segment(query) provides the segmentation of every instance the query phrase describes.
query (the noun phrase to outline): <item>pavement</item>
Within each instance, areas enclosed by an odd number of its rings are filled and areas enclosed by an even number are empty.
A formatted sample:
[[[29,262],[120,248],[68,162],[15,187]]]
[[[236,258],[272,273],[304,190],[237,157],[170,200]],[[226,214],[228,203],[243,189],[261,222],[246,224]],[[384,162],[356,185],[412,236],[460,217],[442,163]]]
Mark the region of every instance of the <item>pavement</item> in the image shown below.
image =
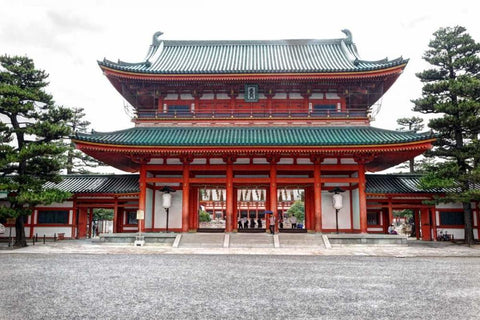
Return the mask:
[[[323,256],[368,256],[391,257],[480,257],[480,245],[467,246],[450,242],[435,242],[421,241],[409,238],[406,245],[343,244],[326,247],[323,243],[303,242],[292,243],[279,241],[283,245],[274,244],[275,240],[270,238],[272,245],[266,245],[266,241],[253,241],[247,242],[242,245],[237,244],[227,247],[215,246],[199,234],[195,239],[202,239],[196,243],[190,236],[189,240],[176,247],[171,243],[148,243],[144,246],[135,246],[129,243],[109,243],[101,242],[98,238],[77,240],[62,240],[54,242],[38,243],[34,245],[30,242],[28,247],[16,249],[8,248],[5,243],[0,244],[0,255],[12,253],[19,254],[35,253],[42,254],[68,253],[99,254],[185,254],[200,255],[204,254],[213,255],[290,255]]]

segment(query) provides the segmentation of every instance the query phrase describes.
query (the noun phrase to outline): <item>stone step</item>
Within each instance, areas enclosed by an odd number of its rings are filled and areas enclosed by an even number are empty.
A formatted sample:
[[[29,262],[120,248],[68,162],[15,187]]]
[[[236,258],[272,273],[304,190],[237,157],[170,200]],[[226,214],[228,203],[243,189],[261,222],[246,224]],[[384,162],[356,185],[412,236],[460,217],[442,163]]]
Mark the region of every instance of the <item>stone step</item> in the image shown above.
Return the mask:
[[[280,248],[297,247],[310,247],[314,248],[317,247],[321,248],[325,248],[325,244],[321,234],[313,234],[301,233],[297,234],[293,233],[280,233],[279,236]]]
[[[179,246],[181,248],[195,248],[216,247],[220,248],[224,246],[223,245],[225,234],[223,233],[184,233],[180,241]]]
[[[274,243],[273,237],[271,234],[261,233],[232,233],[230,236],[230,243],[229,247],[232,248],[274,248]]]

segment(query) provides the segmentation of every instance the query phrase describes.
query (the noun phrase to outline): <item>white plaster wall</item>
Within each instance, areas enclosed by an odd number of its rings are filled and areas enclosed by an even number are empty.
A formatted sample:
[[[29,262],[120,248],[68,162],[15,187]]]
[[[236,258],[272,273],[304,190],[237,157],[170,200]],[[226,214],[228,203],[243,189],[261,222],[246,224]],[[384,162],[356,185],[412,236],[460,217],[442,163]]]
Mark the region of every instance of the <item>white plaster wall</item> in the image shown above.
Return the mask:
[[[152,221],[153,213],[152,202],[154,190],[147,188],[146,190],[146,194],[145,213],[145,228],[152,228]]]
[[[355,189],[351,191],[352,197],[352,204],[353,224],[353,229],[360,229],[360,216],[359,197],[359,193],[358,189]]]
[[[436,207],[438,209],[463,209],[463,207],[461,203],[443,203],[441,204],[437,204]]]
[[[464,230],[462,227],[461,229],[455,228],[438,228],[437,231],[437,237],[440,233],[440,231],[444,231],[443,232],[447,231],[448,234],[452,234],[454,235],[454,239],[464,239]],[[474,227],[473,234],[474,232],[474,238],[477,239],[478,239],[478,229]]]
[[[327,229],[336,229],[336,223],[335,210],[332,205],[332,194],[327,191],[322,191],[322,228]],[[350,197],[348,192],[342,194],[343,198],[343,208],[339,210],[338,217],[338,225],[339,229],[351,229],[351,224],[350,215],[351,211],[350,202]]]
[[[36,207],[40,208],[72,208],[73,206],[73,202],[71,201],[64,201],[66,202],[58,203],[53,203],[49,205],[40,205]]]
[[[182,190],[177,190],[172,197],[172,205],[169,211],[169,228],[182,228]],[[162,194],[157,191],[155,199],[155,215],[154,228],[166,228],[166,212],[162,205]]]
[[[49,226],[49,227],[36,226],[33,234],[37,233],[39,237],[43,237],[44,233],[47,237],[53,237],[56,232],[58,238],[58,233],[65,233],[65,237],[72,237],[71,233],[72,229],[71,227],[53,227]],[[26,232],[27,236],[30,234]]]
[[[293,164],[294,160],[293,158],[281,158],[279,162],[277,163],[280,164]]]

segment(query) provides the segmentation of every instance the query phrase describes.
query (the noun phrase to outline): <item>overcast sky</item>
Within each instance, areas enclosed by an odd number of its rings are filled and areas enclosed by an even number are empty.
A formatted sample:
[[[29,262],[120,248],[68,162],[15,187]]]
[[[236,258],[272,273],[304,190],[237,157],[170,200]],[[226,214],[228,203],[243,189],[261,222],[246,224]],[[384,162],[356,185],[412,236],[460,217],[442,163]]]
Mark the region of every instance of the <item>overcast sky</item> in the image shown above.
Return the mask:
[[[72,107],[83,107],[95,131],[112,131],[134,126],[123,109],[124,101],[103,75],[97,64],[97,60],[107,59],[139,62],[145,57],[153,35],[157,31],[164,31],[163,39],[176,40],[211,40],[343,38],[342,28],[350,29],[362,59],[375,60],[387,57],[393,59],[400,56],[411,59],[405,71],[383,98],[381,110],[372,125],[395,130],[397,117],[412,116],[410,100],[420,96],[421,84],[414,75],[428,66],[421,58],[434,32],[440,27],[463,25],[476,41],[480,41],[479,2],[471,0],[399,1],[342,1],[338,0],[320,1],[297,0],[293,1],[262,1],[258,0],[226,1],[177,0],[167,1],[84,0],[80,1],[50,0],[0,0],[0,54],[17,55],[26,55],[34,60],[37,68],[44,69],[50,74],[48,91],[52,93],[57,104]]]

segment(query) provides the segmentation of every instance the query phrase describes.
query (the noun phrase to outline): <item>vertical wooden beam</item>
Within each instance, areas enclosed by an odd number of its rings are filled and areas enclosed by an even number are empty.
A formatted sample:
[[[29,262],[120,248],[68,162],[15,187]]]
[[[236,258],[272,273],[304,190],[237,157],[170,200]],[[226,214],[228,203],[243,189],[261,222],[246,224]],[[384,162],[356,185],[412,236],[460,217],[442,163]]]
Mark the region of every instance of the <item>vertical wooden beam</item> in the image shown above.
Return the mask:
[[[419,214],[419,210],[415,209],[414,210],[414,217],[415,233],[416,239],[419,240],[420,238],[420,231]]]
[[[151,204],[152,211],[152,215],[150,231],[151,229],[152,233],[154,228],[155,222],[155,215],[156,207],[155,209],[156,197],[156,189],[154,186],[152,189],[152,206]]]
[[[363,162],[359,162],[358,168],[359,184],[359,195],[360,227],[360,232],[363,233],[367,233],[367,215],[366,196],[365,187],[366,189],[365,167],[365,163]]]
[[[388,223],[390,226],[393,222],[393,215],[392,198],[390,197],[388,197],[388,219],[389,219]]]
[[[314,232],[322,232],[322,204],[321,181],[321,175],[320,160],[316,160],[314,163],[314,217],[315,223]]]
[[[480,215],[479,204],[477,200],[474,204],[475,204],[475,208],[474,212],[476,212],[477,219],[476,224],[477,222],[477,240],[480,240]]]
[[[430,208],[428,209],[430,212],[431,216],[431,220],[433,235],[432,234],[433,239],[431,240],[436,241],[437,241],[437,230],[436,215],[436,211],[434,208]]]
[[[190,193],[189,195],[190,189],[190,165],[191,159],[184,159],[183,164],[183,172],[182,195],[182,226],[181,228],[182,232],[187,232],[189,227],[189,215]]]
[[[145,164],[141,164],[140,170],[139,185],[139,197],[138,210],[142,210],[144,213],[144,217],[145,219],[145,217],[147,213],[145,211],[146,205],[146,166]],[[142,219],[138,221],[138,227],[143,233],[145,230],[145,226],[144,219]]]
[[[233,173],[233,159],[229,158],[225,160],[227,164],[226,175],[226,224],[225,232],[231,232],[235,229],[234,224],[237,221],[234,218],[234,206]]]
[[[113,233],[117,233],[118,215],[118,198],[116,195],[114,198],[114,206],[113,211],[114,209],[113,222]]]
[[[277,210],[278,205],[277,198],[277,163],[279,159],[278,157],[274,156],[273,156],[268,159],[267,159],[270,163],[270,210],[274,213],[272,213],[278,220]]]

